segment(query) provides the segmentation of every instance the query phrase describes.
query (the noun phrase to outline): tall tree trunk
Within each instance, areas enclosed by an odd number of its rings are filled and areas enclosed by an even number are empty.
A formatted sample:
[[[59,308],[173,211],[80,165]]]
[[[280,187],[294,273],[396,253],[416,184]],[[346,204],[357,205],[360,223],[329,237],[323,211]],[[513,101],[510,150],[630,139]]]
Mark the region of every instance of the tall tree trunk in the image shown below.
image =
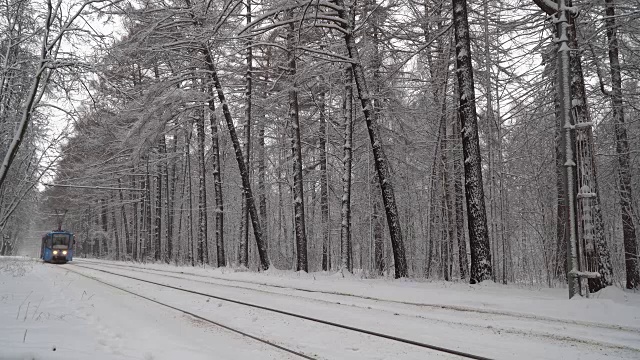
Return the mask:
[[[320,92],[319,98],[320,114],[320,130],[319,140],[320,146],[320,201],[321,217],[322,239],[322,271],[329,271],[331,266],[330,233],[329,225],[330,221],[329,216],[328,183],[327,156],[327,126],[325,110],[326,106],[326,96],[324,88]],[[320,85],[324,87],[325,84]]]
[[[258,127],[258,182],[258,197],[259,207],[260,223],[262,224],[264,233],[269,235],[267,215],[267,203],[266,180],[266,174],[267,168],[266,163],[265,140],[265,123],[267,119],[264,115],[262,119],[257,125]],[[271,48],[269,47],[266,52],[264,62],[265,60],[265,69],[271,69]],[[264,83],[268,85],[269,81],[268,71],[265,71]],[[268,91],[263,91],[263,99],[266,103],[269,96]],[[269,248],[268,236],[265,236],[265,247]]]
[[[116,214],[116,210],[115,206],[112,206],[111,213],[113,228],[113,234],[115,242],[115,258],[116,260],[120,260],[120,239],[118,231],[117,221]],[[114,205],[115,205],[115,199],[113,193],[111,196],[111,200]]]
[[[305,222],[304,197],[301,142],[297,86],[296,78],[296,64],[294,48],[295,44],[295,24],[291,21],[287,34],[288,60],[290,85],[288,93],[289,95],[289,116],[292,129],[291,140],[293,165],[294,183],[293,189],[294,203],[294,223],[297,252],[297,261],[296,270],[308,272],[307,247],[307,243]],[[293,19],[293,10],[288,10],[288,18]]]
[[[173,159],[171,167],[171,184],[168,188],[167,205],[167,252],[166,261],[169,262],[174,258],[174,221],[175,213],[174,209],[175,203],[175,195],[177,179],[177,160]],[[178,136],[176,132],[173,136],[171,148],[171,152],[175,155],[177,155]]]
[[[266,185],[266,164],[265,141],[265,126],[264,121],[267,119],[264,119],[258,123],[258,182],[258,197],[260,221],[264,228],[264,232],[268,234],[267,208]],[[267,249],[268,251],[268,242],[266,242]]]
[[[246,69],[245,80],[246,84],[245,89],[245,120],[244,127],[245,143],[244,160],[251,178],[251,166],[250,162],[251,142],[252,110],[252,74],[253,70],[252,61],[252,42],[250,38],[246,41]],[[249,217],[247,203],[247,195],[243,190],[242,197],[242,213],[240,241],[239,262],[241,266],[248,267],[249,253],[248,235],[249,233]],[[251,22],[251,0],[247,0],[246,5],[246,21],[248,27]]]
[[[467,279],[469,268],[466,240],[464,230],[464,193],[462,183],[463,174],[462,153],[460,146],[461,142],[460,133],[461,135],[460,123],[458,115],[456,113],[454,123],[454,128],[453,132],[454,136],[453,140],[455,145],[454,148],[454,166],[453,170],[454,176],[454,185],[456,217],[456,236],[458,243],[458,255],[460,278],[464,280]]]
[[[130,252],[130,243],[129,224],[127,219],[127,215],[124,203],[124,198],[122,190],[120,189],[118,192],[121,205],[121,215],[124,229],[125,243],[125,258]],[[117,181],[119,188],[122,188],[122,183],[120,178],[118,178]],[[118,251],[117,258],[120,261],[120,255]]]
[[[165,169],[163,162],[166,158],[166,145],[164,135],[162,135],[158,142],[158,154],[155,179],[156,178],[155,214],[155,230],[154,237],[155,241],[154,252],[154,259],[156,262],[161,260],[162,228],[162,208],[163,176]]]
[[[145,223],[145,240],[144,249],[142,252],[144,262],[147,261],[152,247],[152,219],[151,196],[151,177],[149,169],[149,161],[148,157],[144,160],[146,161],[145,178],[145,196],[146,194],[144,214],[145,213],[144,219]]]
[[[482,176],[475,97],[469,30],[466,0],[452,0],[454,29],[455,34],[459,101],[460,107],[459,111],[463,132],[463,146],[465,177],[465,190],[467,207],[469,235],[471,251],[471,264],[470,283],[476,283],[492,279],[491,254],[489,243]]]
[[[131,193],[130,199],[133,204],[133,237],[132,242],[129,243],[127,247],[127,253],[131,255],[132,259],[138,261],[138,245],[140,237],[140,228],[138,212],[138,203],[141,202],[142,198],[138,199],[135,198],[135,193]],[[131,176],[131,187],[136,189],[136,184],[135,180],[133,176]]]
[[[344,132],[343,155],[341,212],[341,263],[340,267],[342,272],[347,271],[352,271],[349,261],[351,224],[351,190],[353,135],[353,88],[352,83],[353,81],[352,70],[350,66],[346,66],[344,72],[344,81],[345,85],[343,103],[343,119]]]
[[[186,172],[185,181],[187,181],[188,187],[188,207],[189,211],[187,212],[188,220],[187,245],[187,262],[191,264],[191,266],[195,266],[196,259],[194,251],[193,240],[193,191],[191,178],[192,174],[191,163],[191,156],[189,151],[191,139],[191,129],[185,136],[184,154],[186,161]]]
[[[379,276],[383,275],[386,268],[384,258],[385,253],[383,216],[380,208],[381,208],[380,200],[374,197],[372,200],[372,210],[371,215],[372,219],[374,251],[374,264],[373,269]],[[375,175],[371,178],[373,186],[377,185],[377,177]]]
[[[626,288],[631,289],[638,289],[640,285],[640,273],[638,257],[638,251],[634,220],[634,203],[632,198],[630,164],[630,152],[625,125],[623,106],[622,83],[619,56],[619,49],[615,16],[615,5],[613,0],[605,0],[605,21],[608,44],[608,52],[610,67],[612,89],[611,98],[616,138],[616,151],[618,159],[618,174],[620,190],[619,191],[624,243],[626,278]]]
[[[230,136],[234,149],[236,160],[238,165],[244,191],[247,195],[247,205],[251,219],[254,236],[257,245],[260,261],[260,268],[264,270],[269,268],[270,264],[266,248],[266,241],[263,237],[262,229],[251,187],[248,170],[245,165],[243,154],[234,123],[220,82],[218,77],[217,70],[212,62],[211,73],[212,79],[216,88]]]
[[[212,172],[214,184],[214,196],[216,209],[215,212],[215,225],[216,247],[217,266],[220,267],[226,266],[226,260],[224,244],[224,209],[222,188],[221,171],[219,144],[218,125],[218,121],[215,112],[214,95],[213,84],[209,83],[208,90],[210,98],[208,101],[210,122],[212,137],[212,146],[211,150],[212,156]],[[211,59],[207,56],[207,62],[210,63]]]
[[[449,167],[449,160],[447,154],[449,151],[450,140],[447,136],[447,121],[443,121],[444,127],[442,130],[443,140],[441,143],[442,178],[443,184],[442,188],[443,190],[442,200],[443,204],[443,216],[445,220],[443,224],[447,235],[443,238],[444,242],[444,253],[445,255],[443,260],[444,266],[444,278],[447,282],[451,280],[452,246],[455,233],[455,223],[453,220],[453,209],[454,205],[451,197]],[[446,119],[446,100],[444,103],[443,112]]]
[[[202,265],[208,262],[207,219],[206,183],[205,152],[204,110],[197,110],[196,123],[197,149],[199,186],[198,191],[198,222],[197,247],[197,261]]]
[[[372,55],[371,62],[373,87],[372,102],[373,107],[372,116],[372,122],[378,133],[379,132],[382,106],[383,91],[383,87],[381,75],[382,59],[380,53],[380,29],[382,18],[380,11],[377,11],[376,0],[368,0],[366,3],[366,11],[371,11],[371,39]],[[379,199],[374,198],[372,201],[373,239],[374,245],[374,268],[378,275],[383,275],[385,270],[384,245],[384,226],[382,222],[382,217]],[[378,177],[374,175],[370,180],[374,181],[374,188]]]
[[[353,73],[370,139],[374,160],[387,218],[393,252],[396,278],[407,277],[408,273],[405,251],[394,191],[391,181],[389,163],[382,146],[381,139],[375,125],[372,112],[373,106],[371,96],[366,82],[361,60],[356,47],[356,43],[353,31],[353,19],[346,7],[343,0],[336,0],[336,4],[340,7],[339,15],[345,22],[344,28],[345,32],[344,39],[349,56],[352,60]]]
[[[108,256],[108,248],[107,243],[108,235],[107,237],[108,231],[108,221],[107,217],[108,209],[107,210],[108,204],[106,199],[101,199],[101,216],[100,214],[102,228],[104,235],[101,237],[102,241],[100,244],[100,257],[104,257]]]
[[[492,63],[490,47],[489,14],[489,0],[483,0],[483,7],[484,49],[484,56],[485,68],[484,85],[487,104],[486,103],[487,145],[488,170],[489,174],[488,184],[489,192],[489,223],[488,234],[490,245],[492,252],[492,280],[495,281],[499,267],[497,264],[498,259],[497,230],[498,225],[496,219],[497,215],[496,194],[496,184],[494,146],[494,137],[493,133],[495,121],[494,117],[493,100],[493,95],[491,81],[491,71]]]

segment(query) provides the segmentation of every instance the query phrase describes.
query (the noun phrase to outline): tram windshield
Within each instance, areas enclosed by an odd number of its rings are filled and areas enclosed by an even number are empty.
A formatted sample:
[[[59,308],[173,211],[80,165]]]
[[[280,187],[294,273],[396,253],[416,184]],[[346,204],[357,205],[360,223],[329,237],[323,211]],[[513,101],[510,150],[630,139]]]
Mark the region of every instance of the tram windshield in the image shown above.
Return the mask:
[[[52,244],[53,248],[67,248],[69,244],[69,235],[63,234],[53,234],[52,237]]]

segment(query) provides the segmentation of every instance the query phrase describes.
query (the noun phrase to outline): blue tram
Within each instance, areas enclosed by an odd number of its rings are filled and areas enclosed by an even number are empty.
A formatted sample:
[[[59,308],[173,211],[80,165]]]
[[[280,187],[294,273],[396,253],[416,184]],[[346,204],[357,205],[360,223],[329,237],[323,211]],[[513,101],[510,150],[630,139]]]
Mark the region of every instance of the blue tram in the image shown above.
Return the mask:
[[[42,239],[40,256],[45,262],[56,263],[65,263],[72,260],[73,252],[73,246],[75,242],[73,233],[61,230],[52,231],[44,235]]]

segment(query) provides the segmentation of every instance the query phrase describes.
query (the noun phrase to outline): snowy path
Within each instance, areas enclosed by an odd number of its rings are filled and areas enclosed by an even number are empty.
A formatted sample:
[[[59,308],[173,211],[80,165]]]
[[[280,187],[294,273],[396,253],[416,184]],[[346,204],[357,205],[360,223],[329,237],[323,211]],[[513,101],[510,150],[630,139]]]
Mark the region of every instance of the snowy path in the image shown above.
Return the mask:
[[[286,353],[184,315],[170,311],[86,278],[69,273],[59,266],[45,264],[32,260],[0,258],[0,359],[146,359],[211,359],[214,353],[218,359],[297,359]]]
[[[473,288],[471,297],[461,295],[469,286],[453,283],[449,288],[427,283],[376,280],[344,279],[325,274],[310,275],[276,271],[265,274],[247,273],[164,265],[143,265],[78,259],[71,264],[60,266],[45,265],[35,261],[0,258],[0,284],[1,288],[0,319],[5,326],[0,330],[0,359],[27,358],[28,354],[45,355],[39,358],[87,358],[83,354],[92,354],[92,358],[175,359],[213,358],[218,359],[277,359],[300,358],[105,285],[111,284],[262,338],[318,359],[417,359],[460,358],[425,349],[212,298],[163,287],[145,282],[150,281],[317,318],[496,359],[552,359],[565,358],[596,359],[636,359],[640,357],[640,298],[632,293],[625,303],[602,299],[572,301],[559,299],[557,293],[505,287],[497,285]],[[573,305],[574,311],[560,314],[568,305]],[[583,310],[591,308],[593,316],[586,316]],[[41,298],[45,299],[36,311],[34,306]],[[28,330],[26,341],[22,343],[24,330]],[[74,273],[93,277],[103,283]]]

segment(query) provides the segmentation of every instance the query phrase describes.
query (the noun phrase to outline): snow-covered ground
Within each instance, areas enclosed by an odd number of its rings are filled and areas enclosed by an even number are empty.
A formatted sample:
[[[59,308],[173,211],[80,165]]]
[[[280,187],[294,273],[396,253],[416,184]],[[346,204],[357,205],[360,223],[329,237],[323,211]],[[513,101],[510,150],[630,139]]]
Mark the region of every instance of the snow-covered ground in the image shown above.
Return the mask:
[[[230,269],[207,269],[154,264],[139,264],[77,259],[66,265],[49,265],[29,258],[0,258],[0,359],[278,359],[301,358],[292,354],[110,286],[110,284],[243,332],[317,359],[433,359],[458,357],[423,348],[222,300],[227,298],[486,357],[500,359],[640,359],[640,295],[610,287],[590,299],[568,300],[564,289],[533,289],[493,284],[471,285],[461,283],[375,280],[324,273],[307,274],[288,271],[271,271],[264,273],[241,272]],[[159,286],[149,281],[210,295],[204,296]]]

